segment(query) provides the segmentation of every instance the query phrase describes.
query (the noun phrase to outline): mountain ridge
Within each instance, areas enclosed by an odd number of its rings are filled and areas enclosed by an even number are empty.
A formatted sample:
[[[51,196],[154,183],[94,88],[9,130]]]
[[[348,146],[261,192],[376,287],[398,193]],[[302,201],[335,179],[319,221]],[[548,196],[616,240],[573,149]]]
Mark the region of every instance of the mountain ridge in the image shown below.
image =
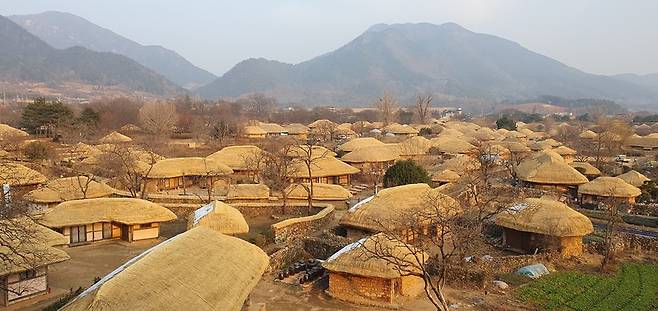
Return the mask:
[[[54,11],[48,11],[42,13],[26,15],[13,15],[8,17],[13,21],[31,33],[57,49],[64,49],[76,46],[81,46],[93,51],[102,52],[110,52],[122,55],[132,59],[144,66],[164,76],[174,83],[187,88],[192,88],[208,83],[217,77],[215,75],[194,65],[179,54],[160,45],[144,45],[116,33],[109,29],[99,26],[84,18],[70,13]]]
[[[605,76],[586,73],[528,49],[516,42],[492,35],[473,32],[454,23],[436,25],[427,23],[376,24],[346,44],[334,50],[303,62],[278,66],[271,62],[261,62],[259,66],[236,66],[213,82],[196,90],[205,98],[234,97],[255,92],[261,92],[280,98],[281,102],[319,105],[323,104],[357,106],[369,105],[375,98],[388,89],[402,99],[412,99],[417,93],[430,92],[445,96],[496,101],[532,98],[542,95],[552,95],[575,98],[594,97],[607,98],[638,105],[655,103],[658,93],[642,85]],[[278,78],[268,78],[269,73],[277,70],[281,71]],[[250,77],[258,77],[259,83],[255,85],[247,83]]]

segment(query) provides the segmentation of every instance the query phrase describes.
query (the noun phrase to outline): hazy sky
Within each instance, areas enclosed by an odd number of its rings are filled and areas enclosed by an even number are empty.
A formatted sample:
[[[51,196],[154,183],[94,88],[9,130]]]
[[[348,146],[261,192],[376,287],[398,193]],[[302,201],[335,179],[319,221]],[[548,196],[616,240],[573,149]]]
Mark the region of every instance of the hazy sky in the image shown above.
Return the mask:
[[[456,0],[452,1],[434,0],[238,0],[232,1],[212,0],[1,0],[0,15],[38,13],[49,9],[73,13],[143,44],[158,44],[173,49],[197,65],[220,75],[245,58],[260,57],[293,63],[303,61],[335,49],[356,37],[371,25],[377,23],[425,22],[436,23],[455,22],[473,31],[492,34],[516,41],[530,49],[561,61],[566,64],[592,73],[611,74],[628,72],[645,73],[658,72],[658,0]]]

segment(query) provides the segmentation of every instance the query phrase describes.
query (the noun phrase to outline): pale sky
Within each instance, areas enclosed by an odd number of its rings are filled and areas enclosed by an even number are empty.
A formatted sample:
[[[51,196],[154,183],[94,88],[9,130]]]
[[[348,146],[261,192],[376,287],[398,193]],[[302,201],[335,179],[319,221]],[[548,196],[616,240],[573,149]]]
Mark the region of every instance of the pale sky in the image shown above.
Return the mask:
[[[658,72],[658,0],[648,0],[398,0],[203,0],[0,0],[0,14],[5,15],[38,13],[49,10],[63,11],[78,15],[139,43],[161,45],[176,51],[198,66],[220,75],[240,61],[250,57],[262,57],[290,63],[297,63],[331,51],[348,42],[376,23],[428,22],[437,24],[455,22],[473,31],[491,34],[513,40],[534,51],[556,59],[566,64],[591,73],[612,74],[631,72],[644,74]]]

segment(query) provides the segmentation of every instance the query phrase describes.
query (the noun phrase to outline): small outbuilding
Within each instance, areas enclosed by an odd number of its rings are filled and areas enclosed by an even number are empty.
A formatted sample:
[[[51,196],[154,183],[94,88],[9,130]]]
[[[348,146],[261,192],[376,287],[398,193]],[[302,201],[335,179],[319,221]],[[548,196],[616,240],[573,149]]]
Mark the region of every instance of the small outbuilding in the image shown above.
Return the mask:
[[[119,239],[129,242],[148,239],[154,239],[159,237],[161,223],[177,219],[176,215],[168,209],[155,203],[140,199],[130,198],[99,198],[68,201],[58,205],[39,219],[40,223],[61,233],[67,238],[69,245],[78,245],[102,240]]]
[[[380,146],[372,146],[359,148],[344,155],[341,160],[359,169],[362,174],[376,174],[383,176],[387,169],[393,165],[394,165],[395,161],[400,158],[399,154],[399,150],[398,146],[382,145]]]
[[[243,128],[242,135],[245,138],[256,139],[265,138],[268,134],[266,130],[265,130],[259,126],[253,125],[249,125],[251,126],[246,126]]]
[[[76,176],[56,179],[48,181],[43,187],[30,191],[23,196],[23,199],[29,203],[31,211],[42,211],[48,208],[53,208],[61,202],[81,199],[104,198],[110,197],[114,195],[116,190],[104,183],[98,182],[86,176]]]
[[[557,251],[564,256],[577,256],[583,253],[582,237],[593,232],[592,222],[585,216],[570,208],[565,204],[554,200],[529,198],[510,207],[496,216],[495,224],[503,228],[503,245],[512,249],[525,253],[534,253],[538,251]]]
[[[631,170],[627,172],[617,176],[615,176],[634,186],[639,188],[639,187],[643,186],[646,182],[650,181],[652,179],[650,179],[644,175],[634,170]]]
[[[360,240],[346,246],[330,257],[323,263],[323,267],[329,272],[329,285],[326,291],[332,297],[354,303],[372,305],[382,307],[394,307],[398,305],[398,297],[413,297],[422,292],[424,284],[420,267],[425,264],[429,256],[424,252],[407,247],[398,240],[380,233]],[[405,262],[405,266],[392,264],[395,261]]]
[[[293,161],[291,166],[288,170],[288,175],[294,183],[303,183],[310,182],[311,177],[317,183],[335,184],[345,186],[349,185],[353,175],[359,173],[359,169],[344,162],[334,157],[322,157],[314,159],[310,162],[310,172],[309,170],[308,163],[302,160]]]
[[[188,230],[198,227],[203,227],[208,228],[223,234],[231,235],[247,233],[249,232],[249,227],[244,217],[239,210],[225,203],[218,201],[214,201],[211,203],[207,204],[191,213],[188,218]]]
[[[181,188],[185,189],[190,186],[197,185],[203,188],[213,187],[215,182],[233,173],[232,169],[226,165],[212,158],[190,157],[182,158],[171,158],[158,161],[150,169],[146,171],[143,181],[145,191],[154,192]]]
[[[13,191],[24,193],[35,189],[40,185],[46,182],[48,180],[44,175],[37,171],[15,162],[4,162],[0,168],[0,183],[3,185],[9,185],[12,192]]]
[[[629,204],[634,204],[636,197],[641,196],[641,190],[634,186],[617,177],[612,177],[602,176],[578,187],[578,193],[582,204],[597,204],[604,201],[609,198],[620,199]]]

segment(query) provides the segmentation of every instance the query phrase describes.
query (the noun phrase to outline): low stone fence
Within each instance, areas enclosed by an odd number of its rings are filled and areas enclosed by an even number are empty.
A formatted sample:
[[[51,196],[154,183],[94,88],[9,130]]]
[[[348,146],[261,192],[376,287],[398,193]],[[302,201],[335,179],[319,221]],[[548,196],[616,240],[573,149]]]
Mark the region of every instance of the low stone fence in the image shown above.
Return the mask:
[[[310,212],[307,204],[293,203],[289,203],[283,206],[282,202],[278,202],[274,203],[237,203],[229,204],[239,210],[245,217],[269,216],[274,214],[287,215],[295,215],[306,216],[313,213],[317,213],[328,206],[330,204],[314,204],[312,209]]]
[[[335,209],[333,205],[327,204],[321,211],[314,215],[289,219],[276,223],[271,226],[274,236],[275,243],[282,243],[299,237],[306,236],[311,233],[319,230],[327,224],[332,221]]]

